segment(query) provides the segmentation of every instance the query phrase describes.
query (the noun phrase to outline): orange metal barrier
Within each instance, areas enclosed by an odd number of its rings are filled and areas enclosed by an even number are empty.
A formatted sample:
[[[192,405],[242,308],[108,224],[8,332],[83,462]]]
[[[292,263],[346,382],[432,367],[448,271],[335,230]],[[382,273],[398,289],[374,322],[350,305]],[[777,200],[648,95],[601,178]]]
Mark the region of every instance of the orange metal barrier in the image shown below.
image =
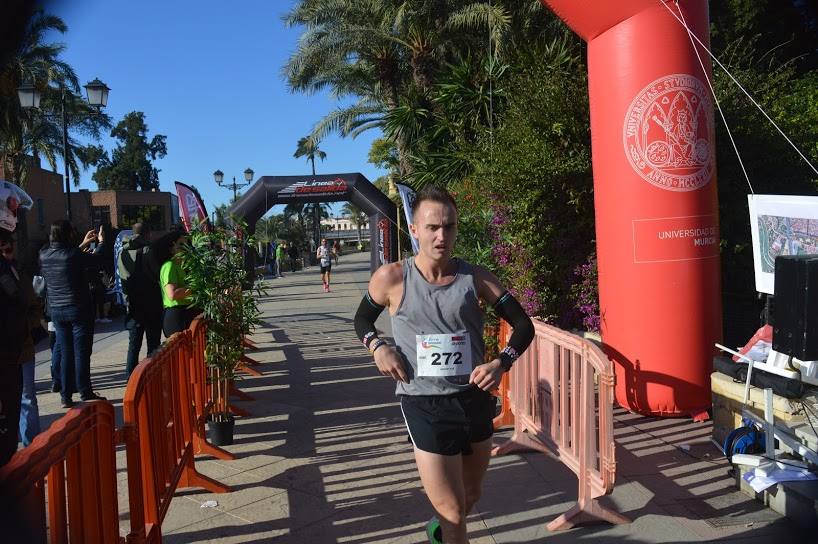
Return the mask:
[[[235,459],[235,455],[208,442],[206,436],[205,425],[214,405],[213,398],[213,391],[208,382],[208,369],[205,361],[206,335],[207,329],[202,317],[197,317],[190,326],[189,331],[191,342],[190,373],[193,386],[193,396],[195,416],[195,425],[193,438],[194,444],[194,450],[196,454],[208,454],[220,459],[229,460]]]
[[[194,438],[197,421],[191,396],[193,389],[191,372],[191,332],[187,330],[173,335],[162,350],[138,364],[128,383],[123,400],[125,426],[123,432],[127,448],[128,482],[132,505],[131,518],[133,527],[144,527],[132,541],[154,543],[161,542],[161,525],[177,487],[200,487],[212,492],[229,492],[229,487],[197,472],[194,463]],[[143,509],[133,507],[137,497],[142,497]]]
[[[509,404],[514,416],[514,433],[510,440],[494,449],[493,455],[502,455],[521,450],[533,450],[555,453],[565,465],[577,474],[579,482],[578,501],[572,508],[548,524],[549,531],[563,530],[586,521],[606,521],[612,523],[630,523],[627,518],[601,505],[596,499],[611,492],[614,486],[616,469],[613,433],[613,400],[614,372],[612,363],[594,343],[533,319],[536,333],[533,343],[513,366],[510,372]],[[506,343],[511,333],[507,326],[501,336],[502,343]]]
[[[52,424],[48,430],[35,438],[31,445],[19,451],[0,471],[0,493],[2,505],[0,539],[6,542],[34,542],[104,544],[124,542],[119,533],[119,521],[115,449],[115,419],[113,406],[107,401],[93,401],[73,409]],[[44,478],[47,482],[48,528],[46,530]]]
[[[500,386],[492,393],[499,399],[500,410],[499,414],[494,418],[493,423],[494,428],[498,429],[505,426],[509,426],[514,424],[514,416],[511,410],[510,397],[510,381],[509,372],[502,375]],[[511,334],[511,329],[507,322],[499,318],[499,325],[496,333],[499,346],[506,344]]]

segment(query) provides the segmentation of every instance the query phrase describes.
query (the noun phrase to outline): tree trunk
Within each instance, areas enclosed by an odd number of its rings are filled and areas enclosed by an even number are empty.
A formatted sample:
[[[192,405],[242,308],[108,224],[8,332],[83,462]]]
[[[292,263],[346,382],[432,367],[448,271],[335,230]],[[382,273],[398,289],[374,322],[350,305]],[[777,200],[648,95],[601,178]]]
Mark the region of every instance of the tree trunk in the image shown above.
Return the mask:
[[[318,247],[320,243],[320,203],[313,203],[313,234],[315,239],[316,247]]]

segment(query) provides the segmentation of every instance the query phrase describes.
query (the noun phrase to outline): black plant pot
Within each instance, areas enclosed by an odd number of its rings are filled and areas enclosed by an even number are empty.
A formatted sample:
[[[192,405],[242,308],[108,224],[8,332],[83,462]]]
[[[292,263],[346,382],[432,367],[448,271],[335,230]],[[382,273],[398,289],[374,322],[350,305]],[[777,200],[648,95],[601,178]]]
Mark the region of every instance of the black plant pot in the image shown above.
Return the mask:
[[[210,415],[207,422],[208,430],[208,438],[210,443],[217,446],[229,445],[233,444],[235,419],[231,414],[227,421],[213,421]]]

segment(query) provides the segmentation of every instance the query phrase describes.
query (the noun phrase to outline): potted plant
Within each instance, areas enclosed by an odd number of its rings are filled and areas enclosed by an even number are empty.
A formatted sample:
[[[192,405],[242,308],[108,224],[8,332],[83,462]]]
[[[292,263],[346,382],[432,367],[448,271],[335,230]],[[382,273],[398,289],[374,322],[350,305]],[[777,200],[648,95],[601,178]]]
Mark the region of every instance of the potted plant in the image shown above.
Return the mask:
[[[233,228],[194,228],[182,253],[182,266],[195,306],[201,309],[207,332],[205,359],[210,371],[209,379],[213,394],[213,408],[208,423],[210,441],[216,445],[228,445],[233,443],[234,418],[230,411],[229,398],[230,385],[243,353],[242,339],[260,322],[256,299],[261,293],[261,288],[250,279],[245,268],[244,254],[248,246],[252,247],[253,241],[244,238],[241,226]]]

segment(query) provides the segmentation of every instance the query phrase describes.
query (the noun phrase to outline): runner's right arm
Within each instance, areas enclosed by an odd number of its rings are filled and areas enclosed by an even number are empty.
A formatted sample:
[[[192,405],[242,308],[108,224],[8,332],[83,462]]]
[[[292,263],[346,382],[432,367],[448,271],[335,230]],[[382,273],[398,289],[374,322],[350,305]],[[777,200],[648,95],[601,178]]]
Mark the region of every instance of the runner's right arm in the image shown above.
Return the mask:
[[[394,263],[380,267],[375,273],[369,283],[368,290],[360,304],[354,320],[356,333],[361,341],[373,355],[376,364],[382,375],[389,376],[398,381],[408,383],[408,378],[402,360],[394,348],[382,339],[378,338],[375,322],[384,309],[391,306],[391,298],[395,298],[395,288],[402,283],[402,269],[400,263]]]

